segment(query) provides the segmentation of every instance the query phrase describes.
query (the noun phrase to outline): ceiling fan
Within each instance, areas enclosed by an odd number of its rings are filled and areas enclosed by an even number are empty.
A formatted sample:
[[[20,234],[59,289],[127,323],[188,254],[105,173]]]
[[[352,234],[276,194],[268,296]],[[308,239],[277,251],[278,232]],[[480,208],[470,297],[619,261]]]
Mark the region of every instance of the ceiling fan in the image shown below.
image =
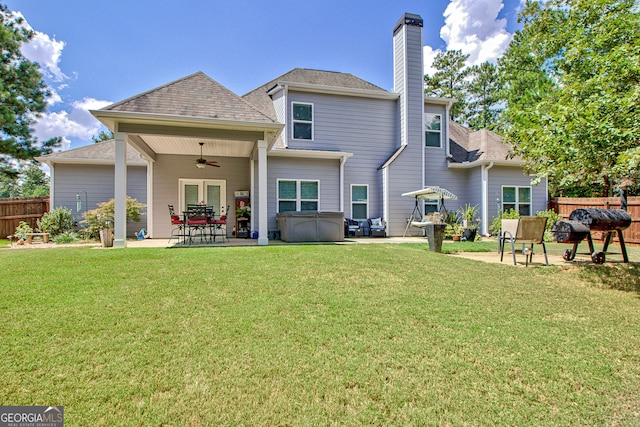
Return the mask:
[[[207,160],[203,158],[203,154],[202,153],[204,142],[199,142],[201,154],[200,158],[196,160],[196,167],[201,169],[206,167],[205,166],[207,165],[215,167],[220,167],[220,165],[218,165],[216,161],[207,161]]]

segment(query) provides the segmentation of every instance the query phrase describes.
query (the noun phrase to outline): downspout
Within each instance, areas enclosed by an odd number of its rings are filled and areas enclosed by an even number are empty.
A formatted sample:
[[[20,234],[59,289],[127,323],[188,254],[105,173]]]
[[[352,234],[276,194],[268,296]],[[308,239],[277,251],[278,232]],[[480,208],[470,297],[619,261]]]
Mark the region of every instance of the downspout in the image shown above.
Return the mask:
[[[340,188],[340,211],[345,212],[344,197],[344,165],[347,161],[347,157],[346,156],[342,156],[340,160],[339,174]]]
[[[482,182],[482,227],[481,234],[487,236],[488,236],[488,224],[489,220],[488,205],[488,171],[494,166],[494,162],[490,162],[489,165],[482,165],[482,174],[481,178]]]
[[[449,127],[449,120],[450,112],[453,102],[454,101],[449,101],[447,104],[445,109],[446,115],[445,125],[447,130],[446,133],[445,148],[446,146],[445,155],[448,160],[450,157],[450,148]]]
[[[285,125],[283,131],[283,140],[284,148],[288,148],[288,126],[290,125],[289,116],[288,93],[289,86],[286,83],[284,86],[284,96],[283,94],[284,102],[284,119],[283,121]]]
[[[56,209],[55,208],[55,177],[53,164],[47,160],[46,164],[48,165],[50,172],[49,186],[50,190],[49,189],[50,199],[50,210]]]
[[[425,118],[425,98],[424,81],[423,79],[422,92],[422,100],[421,123],[421,151],[422,167],[422,171],[421,188],[424,188],[426,185],[426,152],[427,154],[426,145],[426,138],[425,125],[426,127]]]

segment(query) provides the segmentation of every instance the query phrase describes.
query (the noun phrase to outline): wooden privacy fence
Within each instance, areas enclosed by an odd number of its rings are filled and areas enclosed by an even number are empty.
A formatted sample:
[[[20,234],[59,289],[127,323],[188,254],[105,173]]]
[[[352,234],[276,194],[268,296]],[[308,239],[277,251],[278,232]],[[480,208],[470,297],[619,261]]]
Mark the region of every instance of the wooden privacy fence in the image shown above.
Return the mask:
[[[559,197],[550,199],[548,208],[552,209],[564,219],[568,219],[570,214],[576,209],[583,208],[620,209],[620,197],[598,198],[578,198]],[[632,223],[630,227],[623,231],[624,239],[626,243],[635,244],[640,244],[640,196],[627,197],[627,210],[632,218]],[[597,232],[592,233],[594,238],[601,239],[602,233]]]
[[[49,196],[44,197],[22,198],[8,198],[0,199],[0,238],[5,238],[9,235],[13,235],[20,221],[26,221],[34,230],[37,226],[37,220],[41,218],[43,214],[49,211]]]

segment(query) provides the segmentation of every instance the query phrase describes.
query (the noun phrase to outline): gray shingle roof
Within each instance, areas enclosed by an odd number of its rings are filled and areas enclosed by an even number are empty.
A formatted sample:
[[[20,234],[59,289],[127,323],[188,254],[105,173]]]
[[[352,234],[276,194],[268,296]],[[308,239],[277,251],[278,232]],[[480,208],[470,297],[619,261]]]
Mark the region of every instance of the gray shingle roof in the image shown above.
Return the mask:
[[[275,120],[275,112],[271,99],[266,93],[280,82],[297,83],[348,89],[356,89],[376,91],[386,93],[387,91],[375,85],[357,77],[352,74],[300,68],[296,68],[274,79],[242,96],[242,98],[254,105],[264,113]]]
[[[94,163],[115,164],[115,141],[112,139],[73,149],[51,153],[37,158],[38,161],[52,163]],[[127,162],[145,164],[145,161],[137,150],[130,145],[127,145]]]
[[[508,157],[510,150],[508,146],[502,142],[502,138],[494,132],[485,129],[478,131],[473,131],[449,119],[450,154],[454,163],[498,161],[502,161],[509,160]],[[514,162],[521,160],[519,157],[514,157]]]
[[[263,123],[274,123],[272,119],[261,112],[255,107],[200,71],[193,74],[151,90],[103,108],[107,111],[147,113],[189,117],[208,118],[224,120]]]

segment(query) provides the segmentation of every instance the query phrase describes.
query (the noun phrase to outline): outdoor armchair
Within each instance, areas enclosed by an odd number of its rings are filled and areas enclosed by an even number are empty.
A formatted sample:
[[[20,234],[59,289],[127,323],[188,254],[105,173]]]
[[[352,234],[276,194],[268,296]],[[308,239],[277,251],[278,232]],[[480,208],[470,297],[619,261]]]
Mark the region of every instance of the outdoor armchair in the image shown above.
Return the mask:
[[[386,222],[381,218],[369,218],[368,221],[370,232],[372,237],[386,237]]]

